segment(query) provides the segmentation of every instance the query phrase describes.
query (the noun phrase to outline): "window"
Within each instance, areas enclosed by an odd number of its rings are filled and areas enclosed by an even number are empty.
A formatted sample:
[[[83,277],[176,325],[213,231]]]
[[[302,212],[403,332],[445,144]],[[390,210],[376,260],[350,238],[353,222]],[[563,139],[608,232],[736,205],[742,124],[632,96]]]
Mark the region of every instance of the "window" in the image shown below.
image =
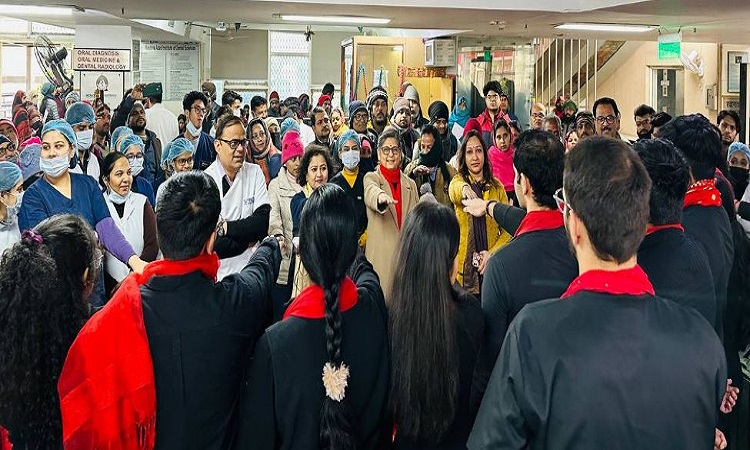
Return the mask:
[[[303,93],[310,93],[310,44],[303,33],[269,31],[269,90],[278,92],[282,100],[290,96],[298,96]]]

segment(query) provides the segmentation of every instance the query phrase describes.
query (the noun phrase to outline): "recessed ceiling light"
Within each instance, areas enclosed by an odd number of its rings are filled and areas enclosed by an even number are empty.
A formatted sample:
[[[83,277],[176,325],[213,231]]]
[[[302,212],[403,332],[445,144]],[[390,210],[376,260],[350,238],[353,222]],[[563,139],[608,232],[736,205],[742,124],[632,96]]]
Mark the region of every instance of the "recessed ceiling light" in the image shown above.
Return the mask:
[[[616,32],[627,33],[641,33],[651,31],[656,27],[645,25],[615,24],[576,23],[565,23],[554,27],[557,29],[563,30],[586,31]]]
[[[4,15],[20,15],[43,16],[68,16],[72,15],[73,9],[69,7],[38,6],[31,5],[0,5],[0,11]]]
[[[317,16],[295,15],[281,15],[280,18],[285,21],[295,22],[314,23],[341,24],[346,24],[354,26],[361,25],[384,25],[390,23],[392,19],[386,18],[365,17],[343,16]]]

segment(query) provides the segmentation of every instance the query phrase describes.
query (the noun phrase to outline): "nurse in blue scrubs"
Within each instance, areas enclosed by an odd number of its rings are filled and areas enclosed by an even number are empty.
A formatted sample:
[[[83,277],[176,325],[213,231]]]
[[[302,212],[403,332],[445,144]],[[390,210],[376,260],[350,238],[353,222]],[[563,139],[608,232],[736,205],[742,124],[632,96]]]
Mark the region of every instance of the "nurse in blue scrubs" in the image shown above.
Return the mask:
[[[101,243],[109,252],[136,272],[140,273],[145,265],[122,234],[111,217],[101,190],[96,181],[88,175],[69,173],[70,162],[75,152],[76,137],[72,127],[63,119],[49,121],[42,130],[42,148],[39,166],[44,175],[25,192],[19,216],[19,229],[24,230],[31,229],[45,219],[54,215],[68,213],[80,216],[97,232]],[[101,289],[101,296],[93,295],[90,301],[94,307],[104,303],[103,284],[95,289],[95,295]]]

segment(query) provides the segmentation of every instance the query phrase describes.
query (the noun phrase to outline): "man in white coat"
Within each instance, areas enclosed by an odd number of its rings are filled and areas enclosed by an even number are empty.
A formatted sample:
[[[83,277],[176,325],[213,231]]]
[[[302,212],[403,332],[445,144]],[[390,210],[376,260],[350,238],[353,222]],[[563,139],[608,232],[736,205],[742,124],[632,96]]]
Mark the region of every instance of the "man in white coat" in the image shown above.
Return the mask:
[[[240,272],[248,262],[253,252],[253,246],[267,235],[270,211],[270,205],[264,175],[259,166],[245,161],[247,142],[244,126],[240,118],[233,116],[226,116],[220,119],[216,127],[216,138],[214,143],[218,158],[204,171],[216,182],[221,194],[222,203],[221,218],[217,231],[217,239],[214,248],[221,259],[218,274],[219,281],[230,274]]]
[[[179,135],[179,126],[177,116],[173,113],[162,106],[162,83],[148,83],[143,89],[143,105],[146,110],[146,120],[150,130],[154,132],[161,143],[165,144],[176,139]]]

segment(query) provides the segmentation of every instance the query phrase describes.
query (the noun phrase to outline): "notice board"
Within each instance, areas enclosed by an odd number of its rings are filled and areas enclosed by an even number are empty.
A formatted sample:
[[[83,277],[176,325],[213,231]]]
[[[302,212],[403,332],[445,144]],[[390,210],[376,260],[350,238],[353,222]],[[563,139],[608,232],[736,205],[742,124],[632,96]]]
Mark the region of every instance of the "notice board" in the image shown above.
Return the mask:
[[[200,43],[183,42],[140,41],[139,52],[139,61],[140,83],[162,82],[163,86],[163,101],[181,101],[188,92],[200,89]]]

